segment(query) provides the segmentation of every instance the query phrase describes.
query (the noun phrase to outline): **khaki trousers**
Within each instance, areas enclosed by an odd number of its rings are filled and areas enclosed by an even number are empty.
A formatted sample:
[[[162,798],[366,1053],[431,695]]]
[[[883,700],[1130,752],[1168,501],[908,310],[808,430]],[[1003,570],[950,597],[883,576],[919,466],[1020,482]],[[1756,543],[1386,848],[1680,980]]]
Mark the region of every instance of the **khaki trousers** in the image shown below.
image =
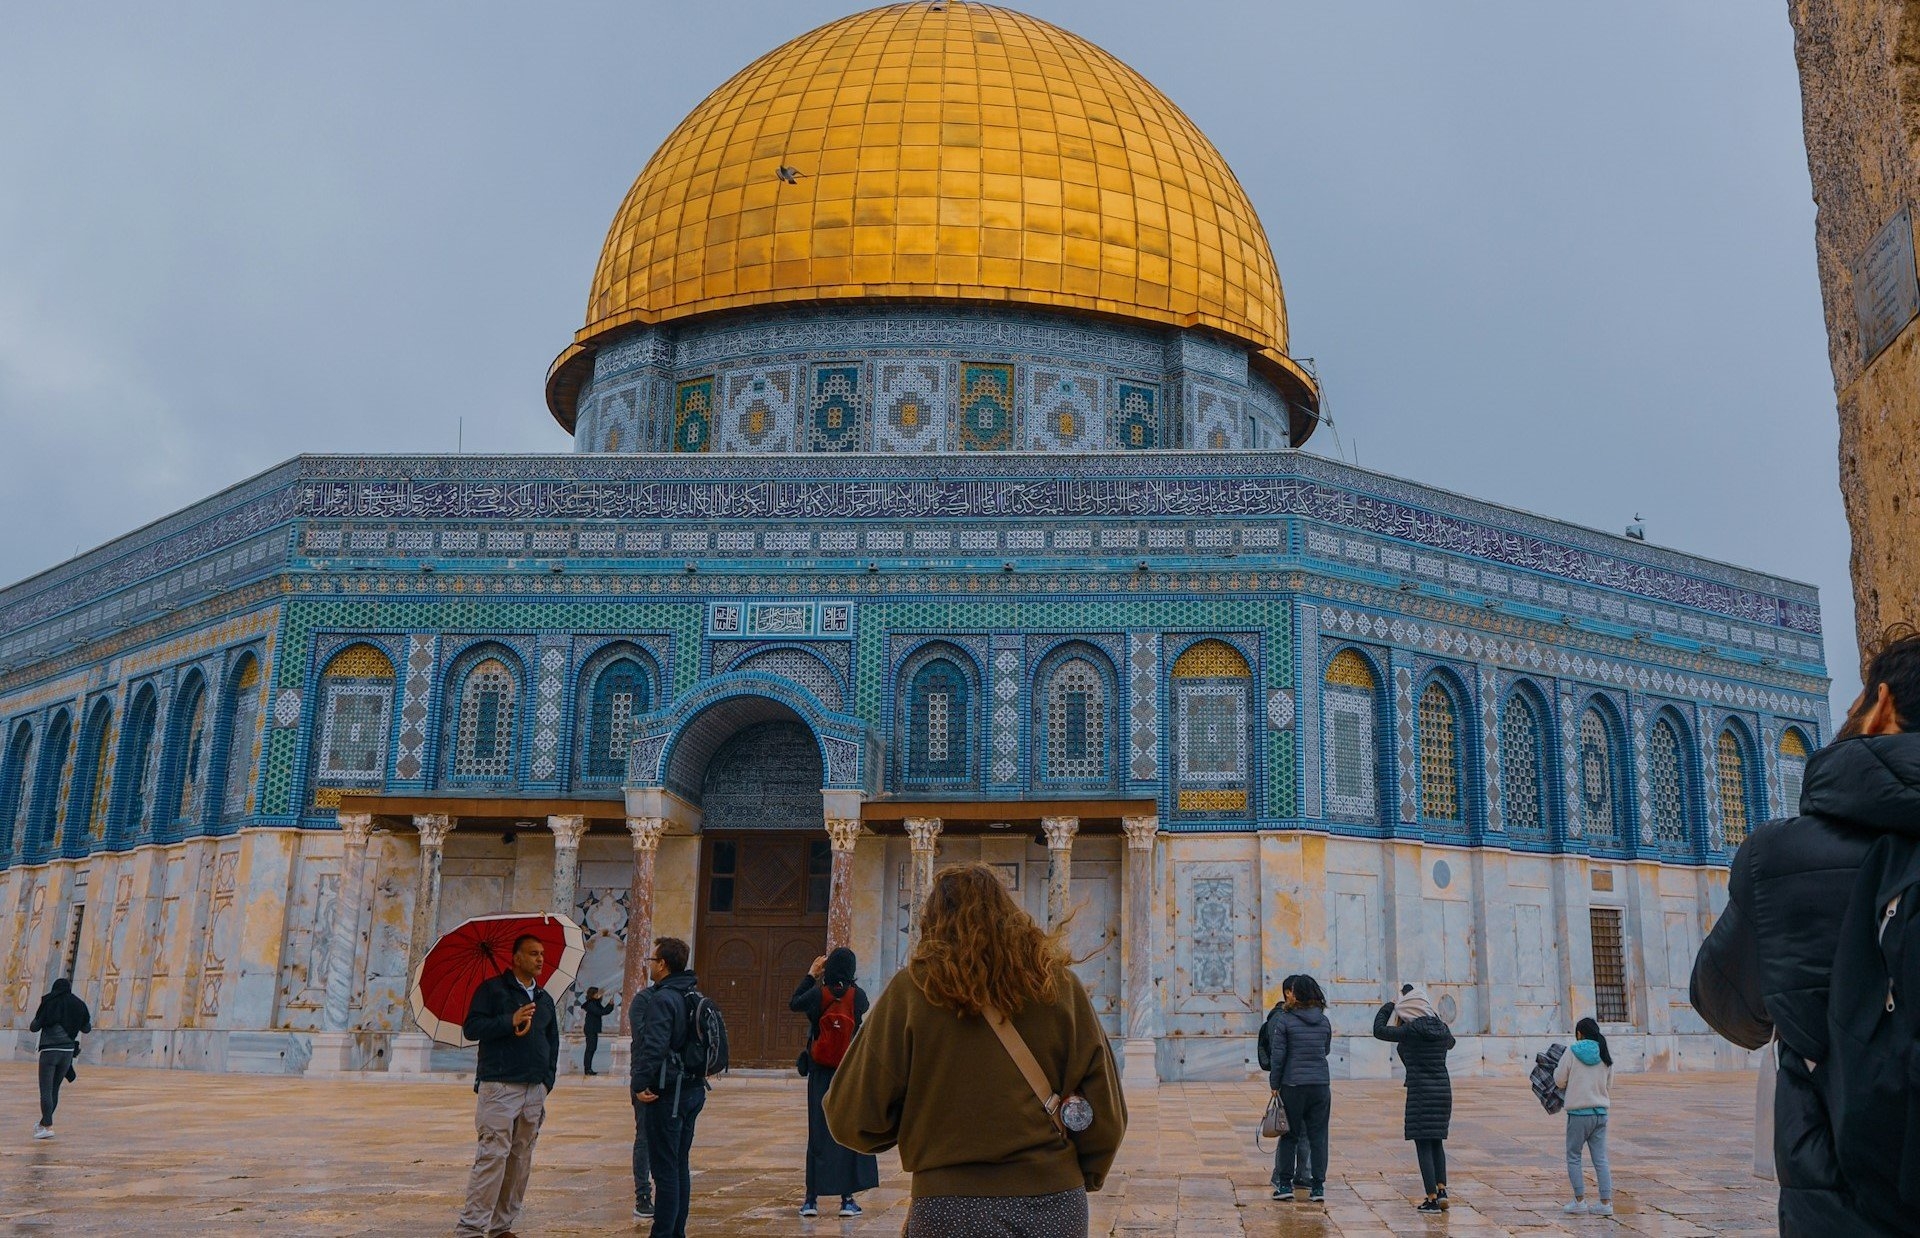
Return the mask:
[[[544,1117],[545,1085],[484,1082],[478,1084],[475,1120],[478,1142],[463,1209],[455,1226],[457,1238],[487,1238],[514,1228],[520,1215],[531,1166],[533,1151]]]

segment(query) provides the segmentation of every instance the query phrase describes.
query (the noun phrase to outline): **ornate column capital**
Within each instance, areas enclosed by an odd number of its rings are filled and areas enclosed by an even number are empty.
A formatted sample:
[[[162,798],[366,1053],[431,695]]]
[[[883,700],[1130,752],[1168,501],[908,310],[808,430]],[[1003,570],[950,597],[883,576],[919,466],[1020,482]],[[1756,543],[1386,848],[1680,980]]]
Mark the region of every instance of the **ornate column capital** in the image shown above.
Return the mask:
[[[627,817],[626,827],[630,833],[634,850],[638,852],[657,852],[660,840],[667,828],[667,821],[661,817]]]
[[[372,822],[372,813],[339,813],[336,819],[345,846],[349,848],[359,847],[364,848],[367,844]]]
[[[825,829],[828,834],[832,851],[837,852],[854,852],[858,839],[864,831],[863,824],[859,818],[848,819],[829,819],[825,821]]]
[[[1122,827],[1126,837],[1128,848],[1132,850],[1147,850],[1152,847],[1158,832],[1158,820],[1156,816],[1123,817]]]
[[[1045,837],[1047,846],[1050,851],[1066,851],[1070,849],[1079,828],[1079,818],[1074,816],[1054,816],[1041,818],[1041,828]]]
[[[546,823],[554,835],[556,848],[577,850],[587,829],[586,818],[582,815],[549,815]]]
[[[437,850],[443,848],[446,836],[458,825],[449,814],[416,814],[411,818],[423,849]]]
[[[905,818],[903,825],[910,839],[911,849],[915,854],[932,854],[935,849],[938,837],[942,831],[942,819],[933,817],[921,818]]]

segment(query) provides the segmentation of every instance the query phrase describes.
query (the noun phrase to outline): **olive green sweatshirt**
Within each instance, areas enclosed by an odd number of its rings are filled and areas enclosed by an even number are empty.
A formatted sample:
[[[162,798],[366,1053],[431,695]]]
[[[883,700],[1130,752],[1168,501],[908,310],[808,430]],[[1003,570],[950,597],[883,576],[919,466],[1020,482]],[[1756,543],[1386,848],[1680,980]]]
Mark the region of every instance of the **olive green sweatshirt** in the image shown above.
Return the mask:
[[[1079,978],[1064,972],[1054,1003],[1031,1005],[1011,1017],[1053,1087],[1084,1096],[1094,1108],[1094,1123],[1070,1142],[1061,1137],[995,1033],[981,1016],[963,1018],[930,1003],[905,969],[894,976],[860,1028],[824,1099],[825,1118],[836,1141],[859,1152],[875,1153],[897,1145],[915,1197],[960,1196],[1010,1197],[1050,1194],[1081,1187],[1099,1190],[1124,1137],[1126,1113],[1117,1070],[1105,1035]]]

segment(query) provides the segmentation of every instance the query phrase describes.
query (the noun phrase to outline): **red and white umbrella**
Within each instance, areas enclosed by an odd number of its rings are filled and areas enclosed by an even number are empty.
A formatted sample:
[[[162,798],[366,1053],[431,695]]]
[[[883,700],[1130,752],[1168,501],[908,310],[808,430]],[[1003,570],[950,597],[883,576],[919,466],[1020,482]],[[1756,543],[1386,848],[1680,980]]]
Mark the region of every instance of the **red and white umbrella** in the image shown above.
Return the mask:
[[[514,941],[525,934],[540,937],[546,948],[538,985],[557,995],[573,983],[584,956],[583,931],[565,915],[544,913],[495,915],[472,918],[442,936],[425,955],[414,974],[409,998],[418,1028],[439,1044],[463,1048],[475,1044],[463,1036],[462,1028],[477,987],[510,967]]]

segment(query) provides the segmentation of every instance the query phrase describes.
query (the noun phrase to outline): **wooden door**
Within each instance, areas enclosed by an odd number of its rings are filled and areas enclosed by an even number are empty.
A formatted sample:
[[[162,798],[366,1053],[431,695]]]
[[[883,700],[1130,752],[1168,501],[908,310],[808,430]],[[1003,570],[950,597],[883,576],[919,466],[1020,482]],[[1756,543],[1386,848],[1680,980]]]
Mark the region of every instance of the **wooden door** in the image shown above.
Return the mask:
[[[717,1005],[727,1022],[733,1066],[789,1066],[804,1042],[805,1023],[788,1009],[787,1002],[812,960],[824,951],[832,854],[827,839],[811,832],[784,832],[711,834],[703,842],[701,899],[695,963],[703,992]]]

